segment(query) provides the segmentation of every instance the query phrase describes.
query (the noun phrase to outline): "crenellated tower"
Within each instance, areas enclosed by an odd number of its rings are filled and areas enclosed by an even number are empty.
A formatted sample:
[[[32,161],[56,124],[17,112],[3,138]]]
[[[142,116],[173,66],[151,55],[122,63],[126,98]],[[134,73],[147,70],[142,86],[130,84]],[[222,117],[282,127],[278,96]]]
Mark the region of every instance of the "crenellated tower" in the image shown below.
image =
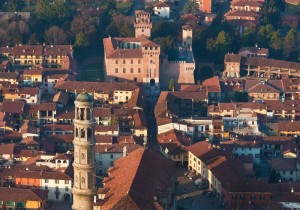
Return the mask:
[[[151,37],[152,22],[151,21],[150,17],[150,13],[147,12],[142,10],[136,10],[135,13],[134,27],[135,29],[135,37],[143,37],[147,38]]]
[[[74,131],[74,138],[73,142],[74,146],[74,161],[73,165],[74,169],[74,185],[72,190],[73,196],[73,204],[72,209],[77,210],[89,210],[93,209],[92,202],[93,204],[93,198],[96,193],[96,181],[95,176],[96,172],[95,157],[94,128],[94,119],[92,114],[93,100],[91,96],[87,93],[82,93],[77,96],[75,103],[75,108]]]

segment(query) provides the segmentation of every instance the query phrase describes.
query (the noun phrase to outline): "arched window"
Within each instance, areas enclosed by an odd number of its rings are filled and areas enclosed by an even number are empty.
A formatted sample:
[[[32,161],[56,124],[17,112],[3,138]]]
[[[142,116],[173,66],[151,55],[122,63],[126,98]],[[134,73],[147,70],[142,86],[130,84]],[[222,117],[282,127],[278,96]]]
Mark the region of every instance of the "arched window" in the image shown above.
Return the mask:
[[[81,183],[84,184],[85,184],[85,178],[83,176],[81,179]]]
[[[81,155],[81,159],[85,159],[85,154],[83,152]]]
[[[67,163],[66,159],[65,161],[64,159],[63,163]]]
[[[133,49],[136,49],[136,43],[133,43]]]
[[[80,108],[80,120],[84,120],[84,108]]]
[[[83,129],[81,129],[81,138],[85,138],[85,130]]]
[[[58,160],[57,163],[61,163],[61,160]]]
[[[77,138],[78,136],[78,128],[76,128],[76,134],[75,134]]]

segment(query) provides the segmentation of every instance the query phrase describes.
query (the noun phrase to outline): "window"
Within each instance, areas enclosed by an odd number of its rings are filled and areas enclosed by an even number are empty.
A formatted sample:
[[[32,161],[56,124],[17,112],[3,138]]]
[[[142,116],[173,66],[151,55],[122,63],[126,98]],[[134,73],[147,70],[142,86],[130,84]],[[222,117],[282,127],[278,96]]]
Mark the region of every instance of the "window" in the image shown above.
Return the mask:
[[[45,179],[45,183],[49,183],[49,180],[47,179]]]
[[[138,64],[141,64],[141,60],[138,60]]]
[[[118,64],[118,60],[115,60],[115,64]]]
[[[254,194],[252,194],[251,197],[251,199],[256,199],[256,195]]]
[[[45,186],[45,190],[48,190],[48,186]]]
[[[131,68],[130,71],[130,73],[133,73],[133,68]]]
[[[65,184],[69,184],[69,180],[65,180]]]
[[[55,180],[55,184],[59,184],[59,180]]]
[[[118,73],[118,68],[115,68],[115,73]]]
[[[138,68],[138,73],[141,73],[141,68]]]
[[[45,83],[45,87],[49,86],[48,85],[48,83]]]
[[[126,68],[123,68],[123,73],[126,73]]]
[[[245,197],[245,195],[244,194],[240,194],[240,199],[244,199]]]
[[[69,191],[69,189],[66,185],[65,190],[65,191]]]
[[[113,154],[111,154],[110,157],[112,160],[114,158]]]
[[[102,161],[99,161],[99,165],[102,166]]]
[[[114,161],[111,161],[110,164],[110,166],[113,166],[114,165]]]
[[[264,200],[265,199],[265,195],[261,194],[260,196],[260,200]]]
[[[131,60],[131,64],[133,64],[133,60]]]
[[[285,171],[283,171],[283,174],[285,174]]]
[[[126,60],[123,60],[123,64],[126,64]]]
[[[237,195],[236,197],[236,194],[232,194],[232,199],[236,199]]]
[[[290,171],[290,175],[293,175],[293,171]]]

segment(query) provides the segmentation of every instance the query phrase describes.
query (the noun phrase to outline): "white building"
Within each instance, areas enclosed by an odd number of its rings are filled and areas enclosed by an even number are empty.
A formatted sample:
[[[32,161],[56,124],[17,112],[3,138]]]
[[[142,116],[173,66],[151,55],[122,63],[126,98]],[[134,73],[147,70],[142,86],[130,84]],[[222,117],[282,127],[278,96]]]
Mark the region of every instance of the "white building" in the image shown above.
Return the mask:
[[[49,190],[48,196],[47,198],[48,200],[57,201],[67,201],[72,202],[72,195],[71,191],[72,185],[72,177],[69,176],[64,173],[60,172],[40,172],[42,177],[41,182],[41,189],[48,190]]]
[[[18,93],[18,99],[23,100],[25,100],[27,104],[40,104],[41,100],[42,93],[42,89],[38,88],[28,87],[24,87],[20,89]]]
[[[170,10],[171,8],[169,4],[165,2],[159,2],[155,4],[154,3],[154,7],[153,9],[155,14],[159,16],[159,17],[166,18],[170,18]]]

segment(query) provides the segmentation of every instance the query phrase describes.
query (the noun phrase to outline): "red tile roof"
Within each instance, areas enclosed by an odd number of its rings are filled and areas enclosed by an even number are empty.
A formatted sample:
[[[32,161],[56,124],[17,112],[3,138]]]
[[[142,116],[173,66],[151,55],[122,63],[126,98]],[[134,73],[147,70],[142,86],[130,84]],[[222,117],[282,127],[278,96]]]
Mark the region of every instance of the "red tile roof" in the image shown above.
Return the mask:
[[[114,168],[109,170],[109,178],[103,180],[106,191],[100,193],[105,193],[105,199],[99,204],[103,210],[114,209],[120,209],[124,208],[129,209],[161,209],[161,206],[157,204],[154,200],[155,196],[160,204],[160,198],[168,198],[168,187],[171,185],[172,181],[171,177],[174,172],[173,163],[159,154],[149,150],[139,149],[131,153],[127,156],[116,160]],[[142,192],[141,190],[141,186],[143,186]]]
[[[0,144],[0,156],[6,154],[4,155],[10,154],[8,155],[13,155],[14,153],[14,149],[15,145],[13,144]]]
[[[56,84],[54,88],[60,90],[66,91],[66,90],[70,91],[74,91],[77,90],[77,93],[81,92],[84,90],[91,93],[96,92],[104,92],[106,93],[116,91],[132,91],[139,88],[138,87],[137,85],[133,83],[119,83],[113,82],[115,83],[107,82],[91,82],[71,81],[65,81],[58,84]]]
[[[7,113],[18,114],[22,114],[24,110],[25,102],[23,101],[4,101],[2,105],[1,111]]]
[[[46,201],[47,196],[48,194],[48,190],[32,189],[13,188],[9,187],[0,187],[0,201],[9,202],[20,202],[37,201],[39,202]]]

